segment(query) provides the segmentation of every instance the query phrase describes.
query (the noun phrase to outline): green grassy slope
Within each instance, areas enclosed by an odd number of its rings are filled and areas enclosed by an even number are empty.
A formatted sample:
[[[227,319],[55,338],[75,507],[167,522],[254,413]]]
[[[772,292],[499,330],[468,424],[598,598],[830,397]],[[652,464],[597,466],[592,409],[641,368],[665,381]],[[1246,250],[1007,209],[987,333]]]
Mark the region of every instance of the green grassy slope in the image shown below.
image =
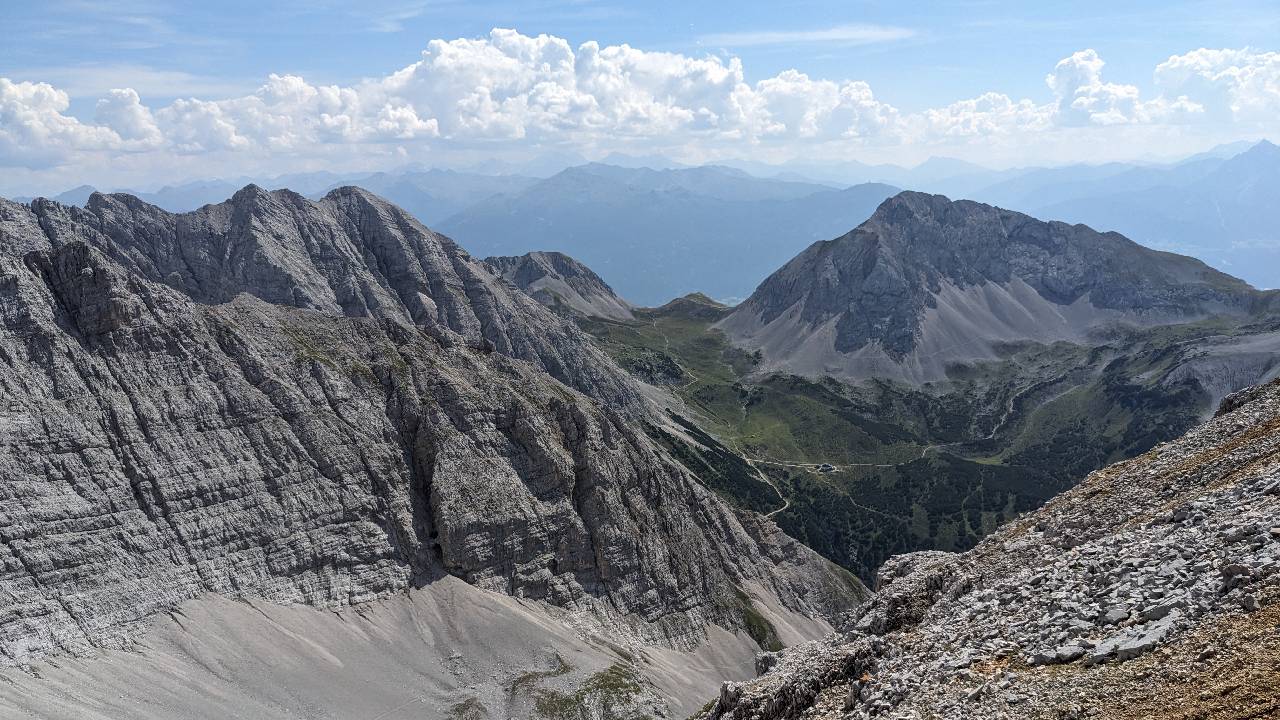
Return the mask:
[[[867,580],[889,555],[921,549],[966,550],[1001,523],[1042,503],[1100,466],[1138,454],[1191,428],[1206,409],[1207,398],[1194,382],[1166,382],[1166,375],[1195,339],[1236,330],[1213,322],[1115,334],[1094,346],[1021,344],[1004,348],[1001,361],[953,368],[948,382],[916,388],[881,381],[854,385],[782,375],[753,376],[757,358],[734,348],[711,325],[728,310],[704,297],[689,296],[657,309],[639,310],[635,322],[579,321],[621,364],[645,380],[668,387],[685,402],[687,417],[674,416],[692,442],[657,428],[650,431],[710,487],[740,507],[770,514],[787,532]]]

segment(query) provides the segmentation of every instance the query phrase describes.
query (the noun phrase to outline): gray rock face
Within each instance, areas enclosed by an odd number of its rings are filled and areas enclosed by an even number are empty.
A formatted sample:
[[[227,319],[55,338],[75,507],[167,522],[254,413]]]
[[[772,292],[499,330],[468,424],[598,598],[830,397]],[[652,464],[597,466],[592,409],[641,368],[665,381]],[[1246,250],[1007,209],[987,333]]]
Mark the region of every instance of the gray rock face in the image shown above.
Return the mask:
[[[542,326],[523,315],[531,306],[517,293],[499,291],[500,282],[448,239],[430,231],[403,211],[356,187],[334,189],[318,204],[289,191],[268,192],[250,184],[227,202],[189,213],[170,214],[128,195],[93,195],[84,210],[38,200],[31,208],[53,246],[81,239],[134,275],[169,286],[200,304],[224,304],[245,293],[272,304],[349,317],[367,317],[416,326],[442,344],[456,343],[533,362],[561,381],[620,408],[633,407],[639,400],[628,384],[602,369],[609,366],[602,353],[587,345],[582,334],[564,322]]]
[[[920,380],[941,379],[947,363],[992,357],[991,348],[1001,342],[1079,340],[1095,329],[1114,324],[1150,325],[1181,322],[1218,314],[1242,317],[1260,309],[1266,298],[1250,286],[1191,258],[1149,250],[1115,233],[1098,233],[1085,226],[1042,221],[1017,213],[969,201],[950,201],[943,196],[904,192],[884,202],[869,220],[842,237],[813,245],[771,276],[720,325],[738,344],[764,351],[766,368],[852,377],[886,376]]]
[[[94,195],[83,210],[39,200],[28,207],[0,200],[0,664],[23,664],[54,653],[124,645],[145,619],[204,593],[331,606],[360,603],[452,574],[478,587],[592,613],[645,640],[679,646],[697,641],[706,622],[741,628],[740,588],[749,587],[761,600],[817,617],[831,617],[854,602],[845,576],[766,522],[739,518],[648,439],[644,423],[656,421],[623,373],[568,323],[503,283],[448,240],[370,194],[344,187],[313,203],[287,191],[268,193],[250,186],[223,204],[176,216],[126,196]]]
[[[1186,696],[1193,706],[1215,696],[1202,691],[1206,677],[1221,673],[1230,687],[1259,686],[1260,717],[1274,710],[1275,684],[1269,679],[1240,680],[1241,667],[1270,667],[1274,679],[1276,611],[1280,609],[1280,541],[1271,530],[1280,508],[1280,381],[1230,397],[1216,419],[1138,458],[1100,470],[1041,509],[1001,529],[964,554],[916,553],[885,563],[875,596],[855,614],[849,631],[784,652],[759,680],[726,684],[707,718],[757,719],[889,718],[1166,717],[1166,708],[1138,710],[1133,704]],[[1235,655],[1213,669],[1193,665],[1229,652]],[[1069,665],[1047,672],[1043,665]]]
[[[633,320],[631,305],[621,298],[592,270],[568,256],[557,252],[532,252],[524,255],[486,258],[483,262],[500,276],[541,303],[561,314],[603,318],[614,320]]]

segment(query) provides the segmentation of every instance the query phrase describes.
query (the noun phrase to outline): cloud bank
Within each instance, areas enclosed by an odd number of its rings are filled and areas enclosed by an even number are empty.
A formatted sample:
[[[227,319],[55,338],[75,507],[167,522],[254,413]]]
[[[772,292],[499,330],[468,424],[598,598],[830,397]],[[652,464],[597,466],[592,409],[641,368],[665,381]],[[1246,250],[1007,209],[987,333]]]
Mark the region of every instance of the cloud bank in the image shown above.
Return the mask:
[[[693,56],[586,42],[575,48],[562,38],[497,28],[481,39],[431,40],[418,61],[384,76],[347,86],[312,84],[297,75],[270,75],[254,93],[236,97],[181,99],[162,107],[148,107],[132,88],[115,89],[98,99],[91,121],[70,115],[68,93],[38,79],[0,79],[0,167],[40,170],[91,162],[170,163],[191,157],[278,159],[281,165],[357,155],[428,159],[436,152],[466,148],[495,154],[511,148],[563,147],[599,153],[640,148],[685,157],[772,155],[851,159],[870,148],[944,147],[1118,127],[1177,128],[1208,124],[1274,128],[1280,113],[1280,54],[1246,49],[1200,49],[1168,58],[1153,70],[1155,94],[1145,98],[1136,86],[1106,82],[1104,59],[1088,48],[1061,60],[1047,73],[1045,97],[1016,99],[996,92],[909,114],[878,98],[871,86],[861,81],[812,78],[794,69],[750,83],[737,57]],[[850,42],[892,29],[857,27],[839,29]],[[758,43],[804,41],[806,37],[760,37]]]

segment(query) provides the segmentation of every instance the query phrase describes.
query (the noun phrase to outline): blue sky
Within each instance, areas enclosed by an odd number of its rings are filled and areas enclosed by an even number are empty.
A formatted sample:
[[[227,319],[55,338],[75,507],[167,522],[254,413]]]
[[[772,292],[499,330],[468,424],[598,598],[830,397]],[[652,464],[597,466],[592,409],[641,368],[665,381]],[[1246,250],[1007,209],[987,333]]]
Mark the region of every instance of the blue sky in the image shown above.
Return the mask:
[[[1134,2],[1018,3],[971,0],[959,2],[647,2],[333,2],[60,2],[44,3],[13,3],[5,12],[9,29],[0,51],[0,67],[17,78],[39,80],[43,70],[58,69],[59,78],[87,65],[114,71],[86,81],[85,87],[102,90],[148,77],[135,73],[141,67],[156,73],[183,73],[197,80],[191,87],[235,88],[252,92],[269,73],[297,73],[319,83],[347,83],[411,63],[431,38],[481,37],[495,27],[511,27],[525,34],[553,33],[575,45],[588,40],[689,54],[730,52],[742,58],[750,81],[792,68],[830,79],[863,79],[900,107],[914,110],[992,90],[1019,96],[1047,95],[1042,75],[1060,59],[1082,48],[1094,48],[1106,60],[1111,81],[1150,85],[1152,66],[1167,57],[1201,47],[1280,49],[1280,4],[1273,2]],[[822,31],[853,24],[906,30],[906,38],[861,43],[822,38]],[[175,82],[157,81],[154,101],[174,98]],[[766,44],[757,34],[794,33],[796,38]]]
[[[1190,153],[1220,142],[1261,137],[1274,127],[1280,4],[1273,2],[803,2],[773,3],[555,1],[533,2],[280,2],[162,3],[140,0],[100,3],[8,3],[0,75],[11,83],[0,91],[0,165],[13,169],[8,182],[59,182],[81,174],[137,182],[211,169],[274,166],[283,170],[410,161],[445,164],[552,149],[600,156],[609,150],[662,152],[691,162],[745,154],[777,162],[816,157],[911,164],[938,153],[1001,165],[1067,162],[1087,149],[1101,160]],[[468,47],[455,65],[422,67],[408,90],[386,79],[422,60],[432,40],[472,39],[494,44],[492,29],[511,28],[522,37],[552,36],[570,50],[507,46],[530,74],[519,82],[502,85],[516,69],[486,65],[485,48]],[[631,77],[639,68],[650,75],[635,87],[589,90],[584,80],[538,74],[547,57],[580,64],[582,44],[630,47],[647,55],[618,60],[609,77]],[[351,88],[358,100],[249,109],[234,99],[255,96],[271,76],[299,78],[307,87]],[[475,97],[460,86],[441,89],[441,73],[456,73],[463,84],[494,85],[494,92]],[[727,81],[696,61],[709,59],[730,71]],[[1045,80],[1069,60],[1056,91]],[[174,107],[184,97],[215,104]],[[1232,55],[1188,55],[1203,48]],[[673,86],[688,96],[667,97]]]

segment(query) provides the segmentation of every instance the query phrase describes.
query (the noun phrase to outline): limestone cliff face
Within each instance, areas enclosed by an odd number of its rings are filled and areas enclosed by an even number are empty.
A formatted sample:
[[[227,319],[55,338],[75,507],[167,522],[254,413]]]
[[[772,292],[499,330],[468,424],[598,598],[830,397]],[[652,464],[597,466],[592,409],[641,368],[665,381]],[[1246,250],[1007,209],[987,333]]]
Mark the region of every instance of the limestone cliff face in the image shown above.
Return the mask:
[[[288,191],[268,192],[250,184],[226,202],[189,213],[173,215],[128,195],[93,195],[84,211],[39,200],[31,208],[53,246],[81,239],[134,275],[172,288],[200,304],[224,304],[245,293],[272,304],[318,311],[324,314],[390,320],[417,327],[443,345],[458,343],[531,361],[557,379],[621,408],[638,402],[629,385],[602,369],[609,366],[602,353],[582,341],[583,335],[566,323],[541,324],[528,315],[536,306],[519,293],[513,293],[450,240],[427,229],[402,210],[357,187],[335,189],[318,203]]]
[[[647,439],[646,423],[655,421],[627,378],[574,327],[497,279],[455,245],[374,196],[353,188],[337,189],[320,201],[249,187],[222,204],[175,216],[124,195],[94,195],[84,210],[37,200],[30,207],[0,200],[0,663],[19,664],[53,653],[124,644],[142,620],[205,592],[329,606],[359,603],[452,574],[476,586],[613,619],[646,638],[678,645],[695,641],[706,622],[742,627],[741,588],[797,612],[829,618],[855,601],[843,575],[768,523],[741,519]]]

